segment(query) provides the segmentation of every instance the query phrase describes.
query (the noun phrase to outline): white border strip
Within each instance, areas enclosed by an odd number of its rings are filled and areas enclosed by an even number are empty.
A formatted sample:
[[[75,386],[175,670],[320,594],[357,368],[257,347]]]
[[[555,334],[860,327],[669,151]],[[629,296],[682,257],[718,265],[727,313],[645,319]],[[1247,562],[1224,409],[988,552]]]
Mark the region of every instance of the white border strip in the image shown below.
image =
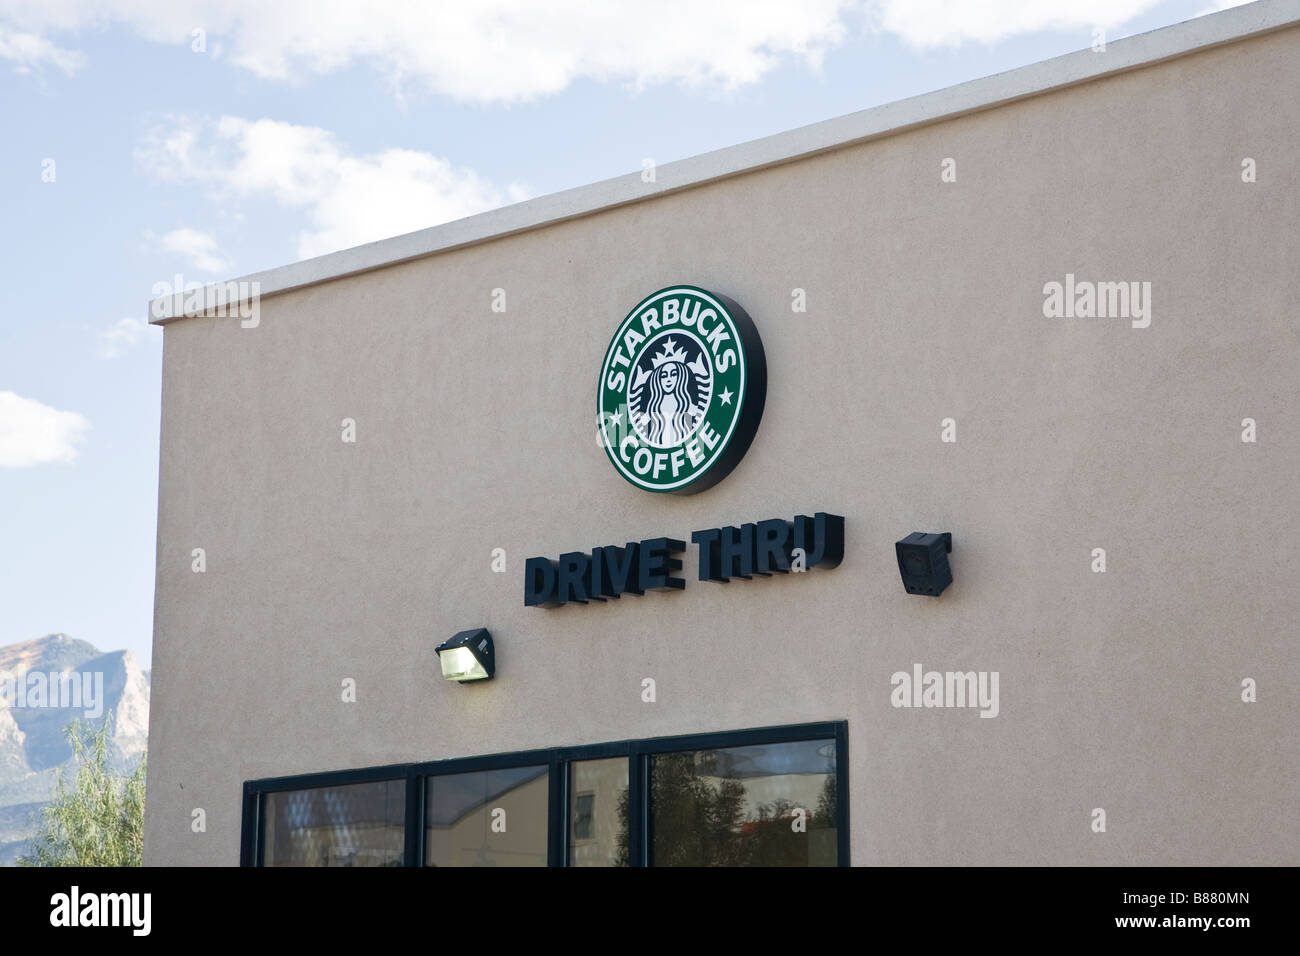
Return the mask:
[[[1107,44],[1105,52],[1080,51],[988,77],[656,167],[656,183],[644,183],[637,172],[507,206],[441,225],[248,275],[232,282],[207,285],[201,299],[207,306],[234,310],[244,301],[231,298],[230,289],[257,289],[263,297],[530,230],[807,157],[820,153],[1141,67],[1300,23],[1300,0],[1261,0]],[[150,302],[149,322],[163,324],[204,310],[185,311],[183,291]]]

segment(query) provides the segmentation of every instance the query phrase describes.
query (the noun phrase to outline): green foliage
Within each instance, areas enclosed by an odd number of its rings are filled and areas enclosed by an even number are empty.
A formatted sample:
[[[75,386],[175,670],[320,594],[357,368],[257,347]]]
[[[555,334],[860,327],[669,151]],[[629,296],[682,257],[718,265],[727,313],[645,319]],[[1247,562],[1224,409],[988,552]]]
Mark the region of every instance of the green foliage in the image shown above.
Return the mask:
[[[77,720],[63,730],[73,749],[77,775],[70,789],[64,772],[60,770],[56,797],[51,804],[41,809],[33,836],[29,840],[31,855],[18,858],[19,866],[99,866],[110,867],[141,866],[142,857],[145,786],[145,758],[129,776],[109,766],[110,735],[114,716],[110,710],[98,729]]]

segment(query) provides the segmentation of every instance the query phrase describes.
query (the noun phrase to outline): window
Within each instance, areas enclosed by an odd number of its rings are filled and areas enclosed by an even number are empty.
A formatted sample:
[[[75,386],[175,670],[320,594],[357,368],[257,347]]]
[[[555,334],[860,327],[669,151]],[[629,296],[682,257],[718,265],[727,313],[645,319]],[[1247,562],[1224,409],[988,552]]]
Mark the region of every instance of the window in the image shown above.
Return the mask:
[[[571,833],[567,851],[567,865],[580,867],[603,866],[627,866],[629,861],[628,828],[629,792],[628,787],[628,756],[618,756],[603,759],[577,760],[569,763],[568,790],[573,795],[570,809]]]
[[[848,864],[847,724],[838,722],[631,741],[246,782],[242,864],[273,866],[828,866]]]
[[[405,808],[405,781],[394,780],[280,791],[267,794],[265,804],[264,866],[402,866],[404,859]]]
[[[432,776],[426,777],[424,866],[547,866],[549,765],[544,765]]]
[[[835,743],[809,739],[804,741],[661,753],[650,756],[650,864],[657,866],[834,866],[837,858],[837,787]]]

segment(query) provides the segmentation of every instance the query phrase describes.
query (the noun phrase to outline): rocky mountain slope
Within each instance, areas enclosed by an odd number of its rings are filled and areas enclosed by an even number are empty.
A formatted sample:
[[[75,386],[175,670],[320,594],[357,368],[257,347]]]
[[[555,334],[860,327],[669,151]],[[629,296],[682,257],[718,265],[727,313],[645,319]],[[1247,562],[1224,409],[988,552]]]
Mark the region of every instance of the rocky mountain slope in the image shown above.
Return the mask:
[[[115,713],[111,757],[113,763],[124,771],[134,767],[147,748],[150,678],[130,651],[102,652],[91,644],[59,633],[0,648],[0,865],[12,864],[23,848],[33,813],[54,795],[60,769],[75,775],[71,749],[62,729],[77,718],[98,728],[111,710]],[[59,706],[72,703],[68,694],[48,690],[57,685],[62,675],[73,676],[93,692],[93,701],[81,700],[79,706]],[[40,695],[33,691],[34,674],[36,683],[42,687]]]

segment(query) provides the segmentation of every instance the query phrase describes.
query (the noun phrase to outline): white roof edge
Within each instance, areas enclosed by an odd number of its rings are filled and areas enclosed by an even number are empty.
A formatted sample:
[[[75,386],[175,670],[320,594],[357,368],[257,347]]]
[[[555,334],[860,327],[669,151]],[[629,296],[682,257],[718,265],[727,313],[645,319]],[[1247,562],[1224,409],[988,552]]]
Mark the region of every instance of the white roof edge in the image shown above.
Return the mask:
[[[201,302],[181,290],[150,301],[149,321],[157,325],[214,310],[232,310],[254,298],[276,294],[549,225],[813,155],[1141,67],[1300,23],[1300,0],[1258,0],[1252,3],[1107,43],[1104,53],[1084,50],[656,167],[655,183],[644,183],[639,171],[503,207],[444,224],[205,286]]]

